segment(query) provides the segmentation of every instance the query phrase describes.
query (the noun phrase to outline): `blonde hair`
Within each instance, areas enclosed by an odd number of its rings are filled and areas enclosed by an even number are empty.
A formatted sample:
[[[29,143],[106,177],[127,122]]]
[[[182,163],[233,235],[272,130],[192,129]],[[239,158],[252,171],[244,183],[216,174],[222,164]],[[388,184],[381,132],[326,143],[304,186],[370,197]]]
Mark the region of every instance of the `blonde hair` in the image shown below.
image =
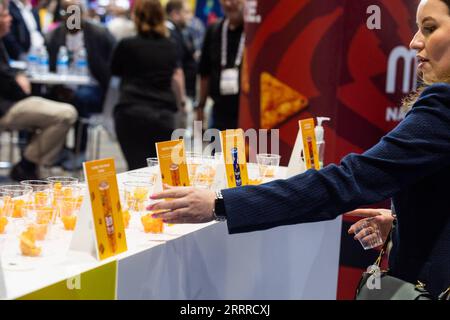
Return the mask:
[[[169,32],[165,24],[165,15],[164,10],[159,0],[137,0],[134,5],[134,21],[138,34],[143,35],[148,35],[153,32],[163,37],[169,37]]]
[[[430,82],[425,81],[419,74],[419,79],[421,80],[422,84],[415,91],[411,93],[402,100],[402,111],[406,113],[407,112],[411,109],[414,104],[418,99],[422,93],[426,88],[434,83],[446,83],[450,84],[450,74],[446,76],[445,75],[442,79],[438,79]]]

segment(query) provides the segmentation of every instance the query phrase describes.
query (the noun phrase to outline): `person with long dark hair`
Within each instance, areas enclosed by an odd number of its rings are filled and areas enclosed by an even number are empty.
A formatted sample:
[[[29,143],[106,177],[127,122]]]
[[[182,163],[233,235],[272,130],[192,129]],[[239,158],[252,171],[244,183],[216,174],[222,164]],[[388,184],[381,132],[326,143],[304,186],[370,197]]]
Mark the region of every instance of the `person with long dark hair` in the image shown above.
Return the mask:
[[[118,140],[130,170],[146,166],[146,158],[156,155],[155,142],[170,140],[172,133],[176,126],[176,117],[179,105],[184,98],[184,83],[182,79],[183,75],[178,57],[176,44],[169,37],[169,33],[165,25],[165,16],[163,7],[158,0],[137,0],[134,6],[133,17],[138,35],[123,39],[118,45],[113,55],[111,69],[113,74],[121,78],[121,83],[119,103],[115,108],[114,117]]]

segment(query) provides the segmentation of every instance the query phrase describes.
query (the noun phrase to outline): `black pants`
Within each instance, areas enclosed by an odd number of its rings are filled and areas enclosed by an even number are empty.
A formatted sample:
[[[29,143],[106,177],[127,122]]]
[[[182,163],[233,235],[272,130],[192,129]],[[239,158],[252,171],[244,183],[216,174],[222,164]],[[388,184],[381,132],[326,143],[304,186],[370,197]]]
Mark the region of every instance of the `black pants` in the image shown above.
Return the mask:
[[[92,114],[97,113],[101,113],[102,111],[104,97],[104,93],[102,89],[98,86],[81,86],[74,92],[74,97],[72,103],[77,110],[79,118],[85,118],[89,118]],[[85,152],[87,148],[87,134],[88,126],[85,124],[80,125],[79,120],[78,119],[75,125],[75,140],[76,146],[79,146],[81,152]],[[81,129],[81,132],[78,131]]]
[[[152,107],[135,105],[120,105],[116,107],[114,114],[115,126],[118,140],[125,158],[127,162],[129,171],[147,166],[146,158],[151,157],[156,157],[156,150],[155,143],[158,142],[170,140],[172,133],[175,128],[175,112],[161,106],[157,107],[153,105]]]
[[[239,109],[239,105],[238,101],[234,101],[237,99],[226,99],[225,103],[221,101],[217,102],[213,105],[211,117],[210,128],[214,128],[219,130],[234,129],[238,128]],[[229,102],[227,105],[227,100]]]

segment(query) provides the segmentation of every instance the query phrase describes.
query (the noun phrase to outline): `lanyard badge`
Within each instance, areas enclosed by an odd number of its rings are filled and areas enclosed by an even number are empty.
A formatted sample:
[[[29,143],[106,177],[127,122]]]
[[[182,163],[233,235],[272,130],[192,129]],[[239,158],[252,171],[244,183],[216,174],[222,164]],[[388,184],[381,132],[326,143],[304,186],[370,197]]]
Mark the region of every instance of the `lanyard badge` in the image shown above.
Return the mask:
[[[221,95],[235,95],[239,93],[239,68],[242,61],[243,54],[245,41],[245,37],[244,32],[242,32],[234,66],[233,68],[226,68],[227,60],[227,33],[229,24],[229,20],[227,19],[223,22],[221,38],[222,36],[221,57],[221,66],[222,68],[220,80],[220,91]]]

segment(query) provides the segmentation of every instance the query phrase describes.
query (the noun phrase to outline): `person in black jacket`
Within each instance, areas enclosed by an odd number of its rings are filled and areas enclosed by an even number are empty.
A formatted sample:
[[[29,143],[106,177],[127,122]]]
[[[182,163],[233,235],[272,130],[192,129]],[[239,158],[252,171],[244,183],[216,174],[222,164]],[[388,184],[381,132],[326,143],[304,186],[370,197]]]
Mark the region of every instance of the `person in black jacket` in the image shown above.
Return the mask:
[[[239,115],[240,77],[244,51],[245,36],[244,27],[244,0],[237,0],[229,1],[221,0],[221,5],[224,12],[224,18],[208,27],[203,44],[199,65],[200,83],[200,87],[199,100],[196,112],[198,121],[203,121],[204,111],[208,96],[213,100],[213,104],[210,128],[215,128],[221,130],[237,128]],[[226,77],[228,81],[223,81]]]
[[[68,49],[70,60],[72,64],[83,49],[87,56],[88,71],[91,78],[91,85],[78,86],[71,96],[70,92],[68,101],[76,107],[80,117],[87,118],[92,114],[101,112],[105,94],[109,85],[110,75],[110,58],[115,45],[115,39],[106,28],[100,25],[90,22],[84,18],[84,9],[79,0],[63,0],[62,5],[65,21],[48,35],[46,43],[49,55],[49,66],[51,71],[57,71],[57,58],[60,47],[64,46]],[[81,12],[79,28],[67,22],[73,11],[67,9],[71,6],[75,6],[79,7]],[[82,153],[86,152],[87,142],[87,127],[82,125],[81,141],[76,141],[79,146]],[[75,161],[79,168],[84,158],[84,153],[80,158]],[[69,169],[73,162],[71,158],[64,166]],[[76,129],[76,138],[78,134]]]
[[[118,45],[114,52],[111,67],[113,74],[121,77],[121,83],[119,103],[115,108],[114,117],[118,140],[130,170],[146,166],[146,157],[156,157],[155,142],[170,140],[172,132],[176,127],[176,115],[178,110],[182,108],[178,102],[184,100],[184,95],[181,66],[178,58],[176,45],[169,37],[169,33],[165,25],[163,8],[158,0],[138,0],[134,6],[134,20],[138,34],[133,37],[123,39]],[[171,89],[173,84],[175,92]]]
[[[33,9],[29,0],[11,0],[9,6],[9,11],[12,18],[11,32],[5,36],[4,43],[10,58],[14,60],[21,60],[25,61],[27,57],[26,56],[32,46],[39,47],[44,46],[44,39],[41,33],[41,28],[38,13],[36,9]]]
[[[195,57],[195,50],[193,37],[186,31],[187,25],[188,10],[186,1],[182,0],[171,0],[166,3],[167,25],[170,31],[171,37],[177,44],[179,52],[179,58],[181,62],[184,75],[186,94],[193,101],[195,101],[196,93],[196,86],[197,64]]]
[[[226,219],[229,233],[246,232],[271,228],[282,225],[329,220],[356,208],[392,198],[392,207],[397,217],[397,225],[393,234],[393,247],[390,254],[389,265],[391,275],[415,284],[419,281],[425,284],[425,288],[436,298],[450,286],[450,198],[448,194],[450,177],[450,0],[422,0],[417,10],[417,22],[419,29],[409,46],[418,52],[418,71],[427,86],[414,101],[404,120],[374,146],[362,154],[351,154],[345,157],[339,165],[331,164],[318,171],[312,170],[285,180],[278,180],[258,186],[249,186],[224,190],[218,193],[192,188],[172,188],[151,197],[155,199],[173,198],[173,201],[163,201],[151,206],[147,210],[168,210],[168,212],[152,215],[169,223],[195,223]]]
[[[12,179],[18,181],[39,178],[38,170],[39,165],[52,165],[63,145],[68,131],[75,121],[77,116],[75,108],[69,104],[59,103],[37,97],[30,97],[31,89],[30,81],[23,75],[10,68],[8,62],[9,58],[2,40],[9,31],[11,18],[7,10],[0,5],[0,128],[14,130],[29,130],[35,133],[40,129],[40,134],[35,134],[25,149],[21,161],[12,168],[10,175]]]

